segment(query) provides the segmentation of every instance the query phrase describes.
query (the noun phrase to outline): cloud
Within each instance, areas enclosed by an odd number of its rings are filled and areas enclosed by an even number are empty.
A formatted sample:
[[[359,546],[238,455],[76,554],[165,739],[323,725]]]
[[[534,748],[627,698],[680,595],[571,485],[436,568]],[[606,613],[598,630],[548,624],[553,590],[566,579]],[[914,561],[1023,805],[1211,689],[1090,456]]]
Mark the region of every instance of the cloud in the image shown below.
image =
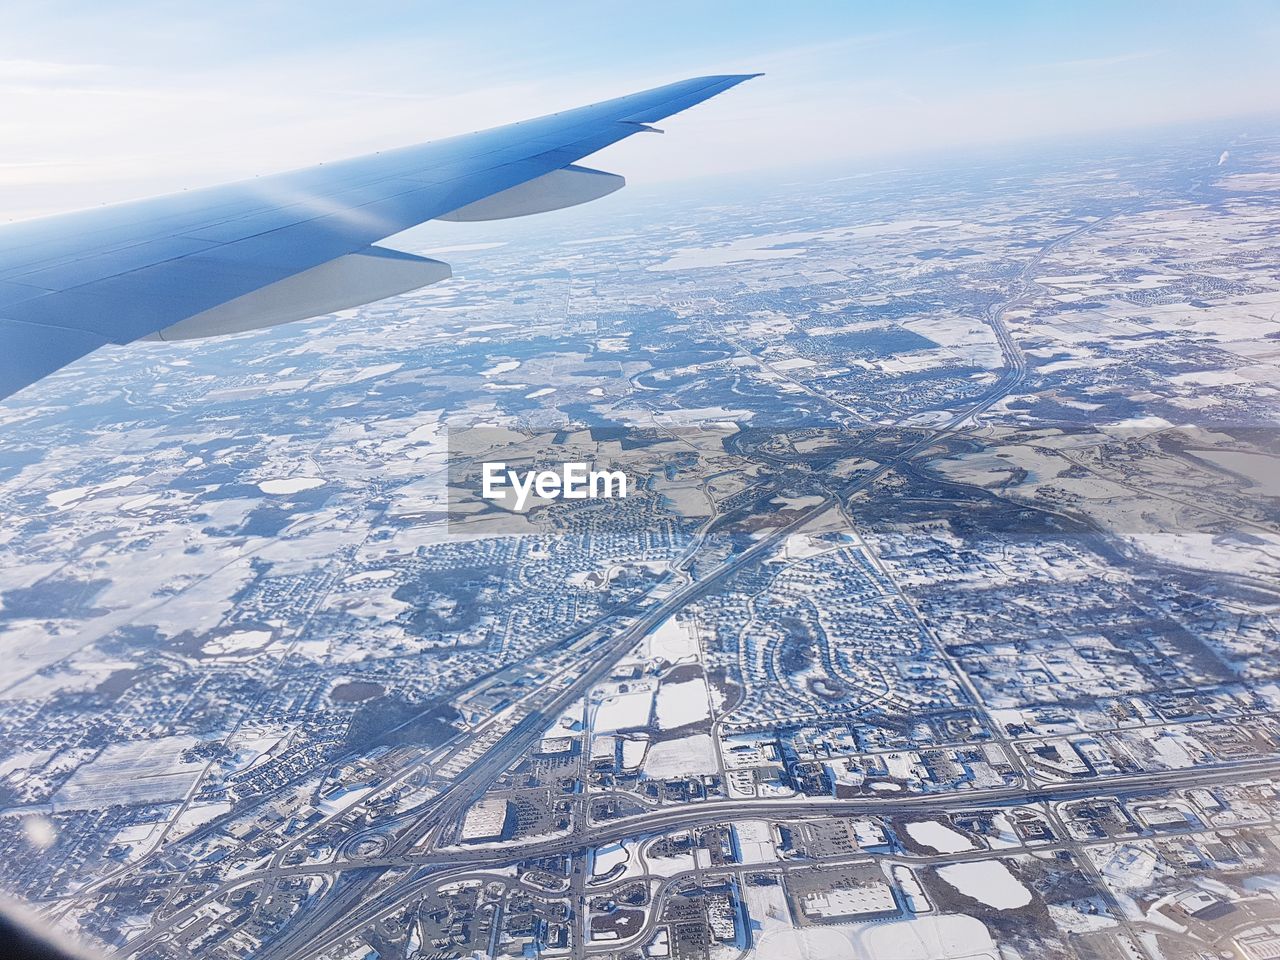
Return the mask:
[[[82,63],[71,63],[43,60],[21,59],[0,59],[0,83],[15,83],[38,84],[82,79],[100,69],[97,65]]]
[[[1163,55],[1165,51],[1157,50],[1141,50],[1120,54],[1088,58],[1061,60],[1043,64],[1044,68],[1089,69],[1095,69],[1152,59]]]
[[[857,50],[884,46],[919,35],[919,31],[902,29],[855,34],[812,43],[776,49],[765,47],[754,53],[744,55],[744,59],[750,61],[754,71],[767,71],[804,64],[820,63],[831,57],[841,57]]]

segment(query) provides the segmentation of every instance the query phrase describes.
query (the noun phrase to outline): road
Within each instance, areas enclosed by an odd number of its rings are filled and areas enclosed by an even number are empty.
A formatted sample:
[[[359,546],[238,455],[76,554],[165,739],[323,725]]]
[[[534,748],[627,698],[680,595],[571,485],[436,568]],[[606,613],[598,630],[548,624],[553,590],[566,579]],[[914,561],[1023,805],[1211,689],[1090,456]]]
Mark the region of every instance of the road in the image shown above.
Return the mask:
[[[351,863],[349,869],[361,872],[346,878],[341,887],[312,906],[264,950],[283,959],[313,955],[398,903],[448,868],[497,864],[553,852],[576,850],[636,834],[699,825],[732,816],[794,816],[859,812],[866,814],[953,808],[957,805],[1004,804],[1092,795],[1100,789],[1142,789],[1166,783],[1168,775],[1153,775],[1048,788],[1011,788],[959,796],[943,794],[886,800],[819,800],[715,802],[647,813],[641,817],[588,827],[579,824],[568,837],[491,852],[445,849],[460,817],[502,774],[525,755],[558,715],[610,675],[616,663],[654,628],[681,609],[717,589],[739,571],[774,552],[785,538],[933,447],[1016,389],[1028,373],[1026,360],[1003,321],[1004,313],[1029,299],[1033,272],[1050,253],[1106,220],[1099,220],[1073,231],[1046,245],[1020,269],[1008,297],[989,309],[987,318],[1004,356],[1005,368],[993,388],[942,426],[847,483],[697,580],[689,581],[604,639],[596,629],[586,629],[568,644],[573,662],[523,705],[524,715],[432,801],[417,810],[383,856]],[[126,947],[123,956],[134,955],[159,940],[197,909],[231,889],[296,874],[346,871],[347,865],[285,867],[275,857],[266,871],[238,879],[162,922]],[[370,902],[366,895],[386,869],[418,866],[411,878],[394,883]],[[1193,776],[1184,772],[1175,775],[1179,785],[1193,782]],[[1245,767],[1232,767],[1227,777],[1247,775]],[[1198,777],[1211,777],[1225,775],[1220,770],[1197,773]]]
[[[884,816],[919,815],[1040,803],[1051,805],[1070,800],[1104,796],[1119,797],[1186,788],[1243,782],[1255,778],[1280,775],[1280,759],[1273,758],[1194,768],[1079,781],[1029,788],[1019,787],[914,795],[896,798],[802,799],[718,801],[661,809],[635,817],[579,827],[565,836],[522,845],[504,844],[500,849],[468,848],[381,856],[362,860],[272,868],[269,872],[243,876],[182,909],[127,946],[121,956],[132,955],[162,939],[216,899],[246,886],[300,876],[353,874],[352,879],[330,894],[327,904],[335,915],[325,927],[276,941],[271,951],[282,958],[310,957],[363,927],[402,909],[406,902],[462,872],[500,869],[529,858],[579,851],[633,837],[673,832],[747,818],[800,818],[818,816]],[[367,885],[394,867],[411,871],[405,878],[374,897],[364,898]]]

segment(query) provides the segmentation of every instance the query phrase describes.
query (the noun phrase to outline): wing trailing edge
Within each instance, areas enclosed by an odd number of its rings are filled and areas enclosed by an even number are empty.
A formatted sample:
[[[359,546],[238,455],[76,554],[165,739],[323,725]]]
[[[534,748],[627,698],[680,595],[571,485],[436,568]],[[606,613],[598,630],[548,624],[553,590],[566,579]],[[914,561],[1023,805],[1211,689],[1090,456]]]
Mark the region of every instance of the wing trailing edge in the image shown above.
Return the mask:
[[[443,221],[464,222],[500,220],[547,212],[581,204],[606,196],[622,188],[626,179],[618,175],[571,164],[476,201],[436,218]]]
[[[7,396],[103,346],[108,342],[107,338],[92,332],[78,329],[35,324],[0,318],[0,397]]]
[[[449,264],[389,248],[371,246],[365,250],[336,258],[190,317],[141,339],[159,341],[189,340],[239,333],[329,314],[409,292],[449,278],[452,274]]]

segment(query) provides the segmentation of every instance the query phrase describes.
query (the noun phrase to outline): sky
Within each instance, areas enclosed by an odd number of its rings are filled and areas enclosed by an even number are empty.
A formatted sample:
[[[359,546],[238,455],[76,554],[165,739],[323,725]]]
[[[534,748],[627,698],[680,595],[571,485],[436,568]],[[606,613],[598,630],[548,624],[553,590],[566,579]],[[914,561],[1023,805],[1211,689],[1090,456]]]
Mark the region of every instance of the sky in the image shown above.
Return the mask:
[[[154,0],[5,0],[0,22],[0,220],[16,219],[254,176],[510,122],[692,76],[763,71],[766,75],[663,123],[667,137],[633,137],[588,161],[642,183],[847,164],[851,172],[888,157],[941,156],[970,147],[1103,134],[1180,122],[1280,114],[1280,5],[1273,2],[878,3],[687,0],[680,2],[411,2],[407,0],[158,2]]]

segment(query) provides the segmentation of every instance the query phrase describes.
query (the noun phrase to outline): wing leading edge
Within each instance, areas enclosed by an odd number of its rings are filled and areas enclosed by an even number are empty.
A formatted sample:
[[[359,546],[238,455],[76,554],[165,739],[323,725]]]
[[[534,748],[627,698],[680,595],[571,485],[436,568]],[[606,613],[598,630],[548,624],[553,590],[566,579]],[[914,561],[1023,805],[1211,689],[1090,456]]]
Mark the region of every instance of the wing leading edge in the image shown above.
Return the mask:
[[[478,220],[525,215],[588,201],[621,187],[623,178],[576,165],[576,161],[750,78],[755,74],[702,77],[507,126],[250,181],[0,227],[0,399],[106,344],[230,333],[327,313],[419,287],[449,276],[448,265],[375,246],[378,241],[431,219]]]

